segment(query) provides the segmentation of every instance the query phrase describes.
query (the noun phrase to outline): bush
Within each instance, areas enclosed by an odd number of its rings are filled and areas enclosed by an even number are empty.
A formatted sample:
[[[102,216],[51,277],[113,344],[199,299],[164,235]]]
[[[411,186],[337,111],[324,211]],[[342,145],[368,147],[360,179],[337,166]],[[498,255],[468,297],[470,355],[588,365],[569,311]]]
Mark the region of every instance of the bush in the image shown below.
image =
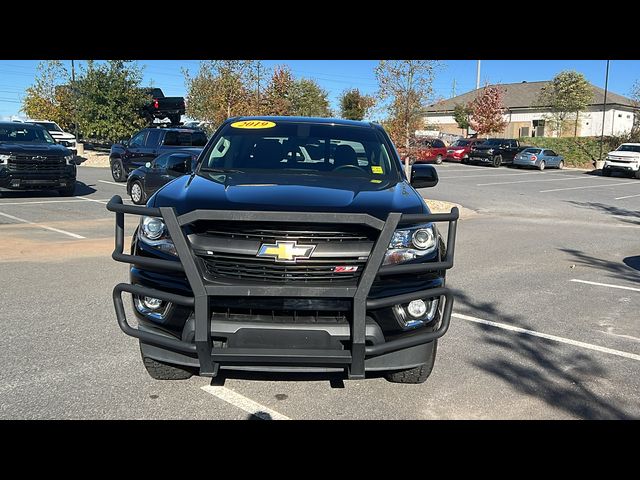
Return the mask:
[[[595,161],[599,158],[600,152],[600,137],[562,137],[558,138],[554,137],[526,137],[518,139],[522,144],[536,147],[553,149],[557,154],[564,156],[565,165],[569,167],[586,168],[592,168]],[[603,155],[609,151],[617,147],[619,144],[612,148],[608,148],[608,137],[605,137],[605,146],[603,149]]]

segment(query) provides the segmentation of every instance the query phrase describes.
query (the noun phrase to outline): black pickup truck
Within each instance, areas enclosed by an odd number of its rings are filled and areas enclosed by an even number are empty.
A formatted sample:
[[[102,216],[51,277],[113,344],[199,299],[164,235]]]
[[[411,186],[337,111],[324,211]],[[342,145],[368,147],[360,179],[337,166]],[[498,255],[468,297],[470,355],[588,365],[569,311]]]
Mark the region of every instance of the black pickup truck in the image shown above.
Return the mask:
[[[76,182],[76,166],[73,153],[66,147],[56,142],[46,129],[39,125],[19,122],[0,122],[0,191],[7,190],[31,190],[40,189],[57,190],[61,196],[70,196],[74,193]]]
[[[469,154],[469,158],[463,163],[487,163],[494,167],[499,167],[503,164],[512,164],[515,156],[521,151],[527,147],[520,144],[518,140],[513,139],[495,138],[491,138],[482,143],[474,145]]]
[[[126,205],[115,195],[106,207],[116,214],[116,245],[112,258],[130,264],[130,282],[116,285],[112,295],[120,328],[128,335],[139,339],[144,366],[154,379],[183,379],[195,374],[212,377],[222,369],[282,372],[343,372],[350,378],[364,378],[365,373],[378,372],[394,383],[424,383],[434,367],[437,341],[448,330],[453,303],[452,291],[445,287],[445,271],[453,266],[458,210],[433,215],[416,189],[435,186],[439,180],[434,166],[413,164],[410,178],[406,178],[397,152],[383,128],[375,123],[303,117],[246,117],[227,120],[207,143],[193,172],[169,182],[148,199],[146,206]],[[130,250],[125,253],[125,214],[139,215]],[[127,319],[122,294],[131,293],[138,327],[132,326]],[[446,244],[436,222],[448,222]]]
[[[112,176],[116,182],[124,182],[130,172],[152,161],[161,154],[182,149],[186,147],[203,147],[207,142],[207,136],[205,132],[197,128],[175,127],[160,128],[161,127],[146,128],[133,135],[130,140],[112,145],[110,151],[110,165]]]
[[[151,121],[154,119],[161,119],[168,118],[172,124],[179,124],[181,116],[185,114],[185,102],[184,97],[165,97],[160,88],[145,88],[144,91],[150,97],[150,101],[144,106],[143,113],[145,117]]]

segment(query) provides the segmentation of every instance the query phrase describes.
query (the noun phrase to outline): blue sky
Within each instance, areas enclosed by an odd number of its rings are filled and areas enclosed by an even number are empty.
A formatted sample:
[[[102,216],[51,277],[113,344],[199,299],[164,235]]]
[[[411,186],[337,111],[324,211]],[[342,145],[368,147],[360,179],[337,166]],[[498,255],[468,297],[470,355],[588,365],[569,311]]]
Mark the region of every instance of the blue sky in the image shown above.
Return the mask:
[[[374,72],[377,60],[269,60],[263,62],[268,68],[281,64],[288,65],[296,77],[313,78],[329,92],[332,108],[337,108],[337,98],[344,89],[356,87],[365,93],[373,94],[377,87]],[[572,69],[583,73],[592,84],[604,88],[606,62],[602,60],[521,60],[481,60],[481,83],[507,83],[525,81],[548,80],[562,70]],[[0,60],[0,120],[13,116],[24,116],[20,111],[22,97],[26,88],[33,83],[38,61]],[[193,72],[198,70],[199,60],[139,60],[140,65],[144,66],[144,82],[162,88],[167,96],[185,95],[184,79],[181,70],[186,68]],[[442,60],[437,70],[433,84],[435,96],[448,98],[452,96],[454,79],[456,84],[455,91],[457,95],[475,88],[476,74],[476,60]],[[634,81],[640,80],[640,60],[613,60],[610,65],[609,80],[609,90],[628,97]],[[71,61],[64,61],[70,66]]]

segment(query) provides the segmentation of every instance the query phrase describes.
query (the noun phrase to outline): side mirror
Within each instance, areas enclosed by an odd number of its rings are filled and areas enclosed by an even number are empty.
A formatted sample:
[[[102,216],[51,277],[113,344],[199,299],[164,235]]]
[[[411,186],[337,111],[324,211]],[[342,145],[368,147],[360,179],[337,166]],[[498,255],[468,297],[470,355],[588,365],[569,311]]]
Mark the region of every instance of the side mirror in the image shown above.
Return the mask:
[[[145,165],[146,168],[151,168],[152,165],[151,162],[146,162]]]
[[[438,182],[438,175],[436,169],[432,165],[414,164],[411,171],[411,184],[415,189],[422,188],[426,188],[436,186]]]

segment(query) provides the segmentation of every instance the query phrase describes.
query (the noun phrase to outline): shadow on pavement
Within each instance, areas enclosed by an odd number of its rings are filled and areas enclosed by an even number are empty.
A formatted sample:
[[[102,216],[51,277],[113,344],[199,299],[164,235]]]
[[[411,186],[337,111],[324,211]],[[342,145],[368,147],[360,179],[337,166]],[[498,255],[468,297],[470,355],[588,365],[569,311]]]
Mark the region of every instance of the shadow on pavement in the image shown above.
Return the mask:
[[[612,398],[610,394],[596,392],[598,380],[608,378],[608,372],[596,359],[599,354],[579,352],[577,348],[529,335],[503,330],[492,326],[473,323],[482,335],[482,342],[492,347],[493,354],[489,357],[481,357],[471,362],[474,366],[498,378],[517,392],[543,400],[550,406],[582,419],[619,419],[634,418],[633,415],[625,412],[623,403]],[[504,323],[526,329],[535,330],[535,326],[528,324],[521,316],[509,315],[499,311],[491,302],[477,302],[460,291],[455,291],[456,310],[461,309],[484,313]]]
[[[619,262],[598,258],[587,254],[582,251],[568,248],[560,248],[559,250],[572,256],[572,260],[575,264],[597,269],[599,275],[605,274],[607,277],[632,282],[640,282],[640,276],[637,272],[640,268],[640,256],[628,257]]]
[[[0,191],[0,198],[8,199],[41,198],[49,198],[54,199],[63,198],[55,190],[41,189],[36,190]],[[78,180],[76,182],[76,186],[74,196],[84,196],[92,194],[98,191],[94,188],[94,185],[88,185],[83,182]]]
[[[566,201],[578,207],[592,209],[604,213],[612,215],[622,222],[634,225],[640,225],[640,211],[636,211],[623,208],[613,205],[609,205],[596,202],[588,202]]]
[[[346,375],[341,372],[311,373],[273,372],[266,372],[231,370],[221,370],[216,377],[212,379],[212,385],[220,386],[224,386],[225,380],[229,379],[277,382],[311,382],[328,381],[331,388],[335,388],[339,389],[345,387],[344,382]],[[367,379],[378,378],[384,377],[383,374],[378,372],[367,372]]]

